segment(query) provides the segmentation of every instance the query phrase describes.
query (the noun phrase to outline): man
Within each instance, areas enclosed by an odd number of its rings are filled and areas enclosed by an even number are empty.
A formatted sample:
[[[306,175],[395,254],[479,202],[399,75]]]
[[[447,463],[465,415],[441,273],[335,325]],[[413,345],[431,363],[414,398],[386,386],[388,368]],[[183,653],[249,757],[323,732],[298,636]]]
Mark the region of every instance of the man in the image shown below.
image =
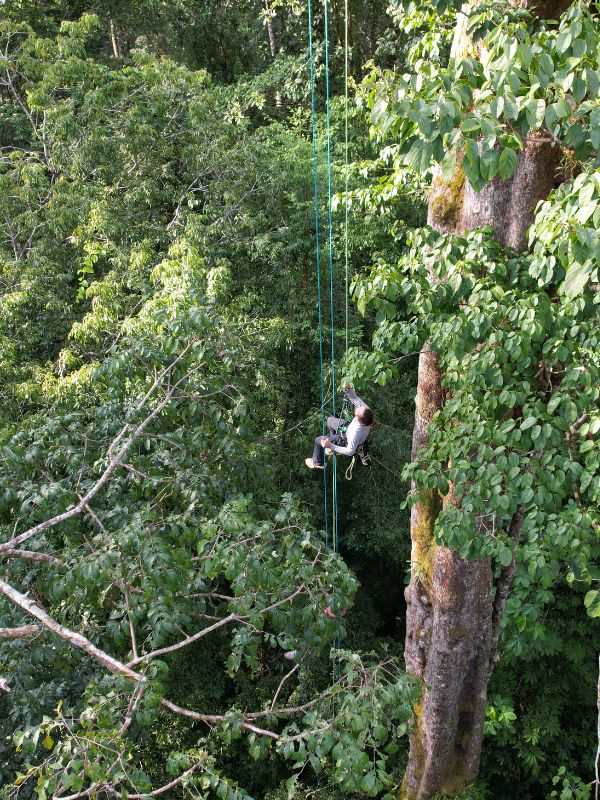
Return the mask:
[[[345,424],[345,420],[333,417],[328,417],[327,426],[330,432],[329,436],[318,436],[315,440],[314,449],[312,458],[305,459],[305,465],[311,469],[324,469],[325,463],[325,448],[329,449],[337,455],[353,456],[359,446],[366,441],[370,433],[374,418],[372,410],[357,396],[350,384],[344,384],[344,392],[346,396],[355,407],[354,417],[348,426],[345,433],[346,445],[337,444],[340,438],[337,432],[340,426]]]

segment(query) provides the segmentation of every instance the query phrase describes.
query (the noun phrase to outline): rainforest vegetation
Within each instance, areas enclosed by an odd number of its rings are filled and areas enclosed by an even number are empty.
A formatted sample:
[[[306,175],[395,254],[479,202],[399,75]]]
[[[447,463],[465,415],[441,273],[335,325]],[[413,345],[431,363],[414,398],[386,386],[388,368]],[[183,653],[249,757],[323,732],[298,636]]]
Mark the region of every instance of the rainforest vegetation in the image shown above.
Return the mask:
[[[344,798],[503,800],[586,800],[599,796],[600,432],[600,19],[595,4],[565,0],[368,0],[2,0],[0,24],[0,799],[43,800],[178,798],[337,800]],[[368,467],[338,455],[321,473],[304,466],[325,415],[338,410],[348,381],[376,413]]]

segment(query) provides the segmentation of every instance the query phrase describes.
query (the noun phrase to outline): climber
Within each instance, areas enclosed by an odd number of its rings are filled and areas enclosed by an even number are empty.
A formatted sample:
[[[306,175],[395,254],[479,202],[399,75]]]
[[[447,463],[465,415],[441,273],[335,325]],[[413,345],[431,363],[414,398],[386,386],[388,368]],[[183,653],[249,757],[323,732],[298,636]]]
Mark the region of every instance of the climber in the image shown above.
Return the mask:
[[[344,392],[349,401],[355,406],[354,417],[349,424],[344,420],[334,417],[327,417],[327,426],[330,432],[328,436],[318,436],[315,440],[314,449],[312,458],[305,459],[305,465],[311,469],[324,469],[324,458],[326,449],[337,455],[353,456],[359,447],[366,442],[371,431],[374,417],[372,410],[357,396],[350,384],[344,384]],[[337,434],[339,429],[341,434]]]

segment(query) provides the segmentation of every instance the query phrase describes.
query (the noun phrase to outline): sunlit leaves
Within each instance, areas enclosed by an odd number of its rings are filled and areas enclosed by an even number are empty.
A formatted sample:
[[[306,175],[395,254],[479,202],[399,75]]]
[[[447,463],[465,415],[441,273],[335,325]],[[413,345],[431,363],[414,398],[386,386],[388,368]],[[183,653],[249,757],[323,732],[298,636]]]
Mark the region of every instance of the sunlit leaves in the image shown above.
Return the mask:
[[[597,231],[600,223],[600,171],[591,169],[582,172],[572,181],[562,184],[547,200],[540,204],[528,238],[533,247],[534,256],[530,268],[531,274],[537,278],[540,286],[555,282],[559,283],[562,291],[568,299],[582,294],[587,284],[597,279],[599,264],[600,242]]]
[[[459,505],[448,504],[438,519],[438,540],[458,550],[463,557],[493,554],[504,567],[512,560],[512,545],[505,537],[511,517],[522,504],[534,522],[543,551],[550,547],[556,558],[570,558],[575,546],[583,562],[596,556],[594,531],[595,509],[600,499],[600,475],[595,416],[588,420],[599,399],[600,362],[595,354],[600,341],[594,325],[596,307],[588,300],[556,296],[540,290],[529,273],[538,258],[504,251],[486,232],[474,231],[464,237],[440,236],[431,230],[415,231],[408,240],[412,247],[398,264],[378,264],[356,283],[355,291],[364,309],[400,296],[415,319],[410,326],[388,308],[373,339],[382,372],[387,358],[394,362],[396,353],[417,349],[425,339],[440,356],[448,398],[429,431],[429,443],[407,473],[419,486],[441,490],[441,482],[451,483]],[[549,575],[554,569],[532,546],[527,558]],[[544,520],[558,514],[552,528],[544,528]],[[588,184],[582,174],[577,185],[579,191]]]
[[[364,86],[371,91],[372,120],[376,134],[383,140],[393,137],[399,142],[409,167],[421,172],[444,160],[447,152],[458,146],[465,152],[463,165],[468,178],[477,192],[498,173],[505,180],[511,177],[516,166],[518,153],[530,137],[562,144],[583,162],[599,148],[597,96],[599,80],[598,43],[600,36],[597,19],[584,4],[575,4],[564,14],[559,29],[535,23],[528,12],[499,3],[475,9],[470,20],[470,32],[485,50],[480,63],[469,56],[452,62],[445,69],[423,62],[415,64],[415,73],[398,76],[383,73],[376,82],[371,75]],[[499,151],[501,160],[497,169],[491,154]],[[418,148],[417,142],[427,143],[427,149]]]

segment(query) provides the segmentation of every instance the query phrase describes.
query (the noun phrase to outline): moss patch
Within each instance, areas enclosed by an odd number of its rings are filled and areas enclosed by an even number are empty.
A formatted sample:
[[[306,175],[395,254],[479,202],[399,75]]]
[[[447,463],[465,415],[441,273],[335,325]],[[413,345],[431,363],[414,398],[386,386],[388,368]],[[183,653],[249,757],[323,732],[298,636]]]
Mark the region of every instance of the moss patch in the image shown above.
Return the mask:
[[[419,498],[417,515],[418,523],[411,527],[411,537],[413,545],[413,566],[415,577],[418,577],[427,592],[431,591],[436,548],[434,532],[435,521],[439,513],[441,504],[439,494],[433,491],[427,491]]]
[[[442,177],[438,176],[433,180],[429,200],[429,220],[431,225],[437,229],[448,232],[458,230],[462,213],[465,182],[465,173],[458,165],[450,182],[446,184]]]

